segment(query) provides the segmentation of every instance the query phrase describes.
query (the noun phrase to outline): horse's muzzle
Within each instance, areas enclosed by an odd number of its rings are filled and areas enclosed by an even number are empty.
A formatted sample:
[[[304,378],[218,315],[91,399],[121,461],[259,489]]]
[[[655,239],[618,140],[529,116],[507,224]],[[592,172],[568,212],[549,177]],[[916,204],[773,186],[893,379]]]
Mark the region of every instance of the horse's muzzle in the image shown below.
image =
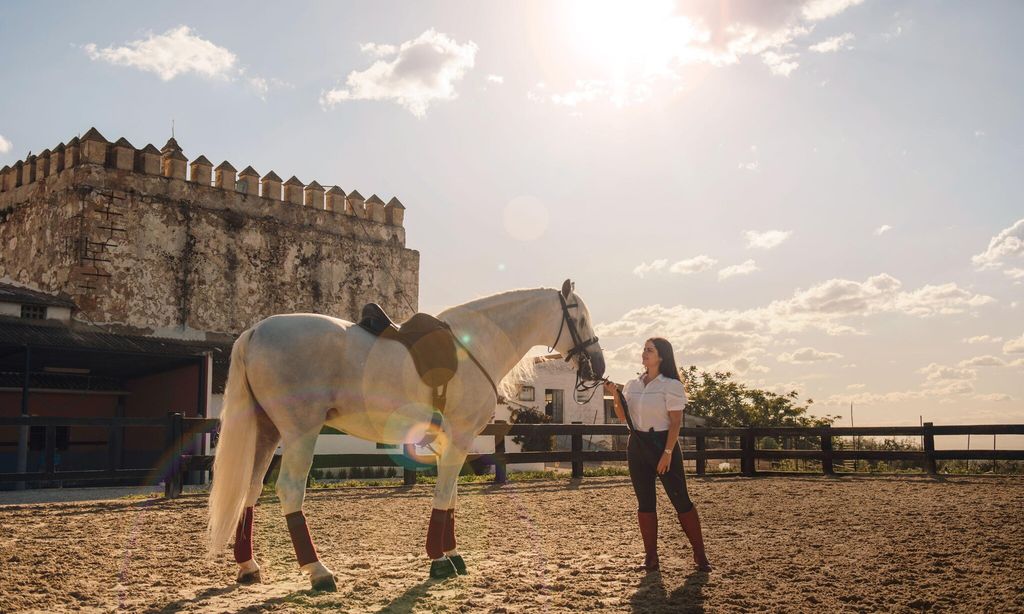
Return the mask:
[[[581,357],[579,368],[580,375],[584,380],[593,381],[599,380],[603,378],[605,370],[605,363],[602,352],[585,352]]]

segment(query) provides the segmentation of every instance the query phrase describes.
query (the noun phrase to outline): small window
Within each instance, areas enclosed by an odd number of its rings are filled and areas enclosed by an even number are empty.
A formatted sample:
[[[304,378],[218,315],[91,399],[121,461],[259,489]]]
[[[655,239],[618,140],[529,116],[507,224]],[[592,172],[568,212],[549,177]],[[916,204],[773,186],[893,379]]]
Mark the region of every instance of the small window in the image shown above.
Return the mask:
[[[39,305],[21,305],[21,318],[27,319],[42,320],[46,319],[46,307]]]
[[[577,390],[575,394],[576,401],[580,403],[587,403],[592,396],[590,391],[583,391]]]
[[[376,443],[376,449],[396,449],[400,447],[396,444],[395,444]]]
[[[524,401],[535,401],[535,388],[532,386],[522,386],[520,390],[519,396],[519,400]]]
[[[563,405],[563,390],[553,389],[545,389],[545,414],[550,417],[553,423],[560,424],[564,423]]]
[[[29,449],[32,451],[41,451],[45,450],[45,426],[31,426],[29,435]],[[57,426],[55,429],[55,449],[58,451],[66,451],[69,447],[69,426]]]
[[[604,398],[604,416],[606,424],[618,424],[619,420],[614,410],[614,402],[612,398]]]

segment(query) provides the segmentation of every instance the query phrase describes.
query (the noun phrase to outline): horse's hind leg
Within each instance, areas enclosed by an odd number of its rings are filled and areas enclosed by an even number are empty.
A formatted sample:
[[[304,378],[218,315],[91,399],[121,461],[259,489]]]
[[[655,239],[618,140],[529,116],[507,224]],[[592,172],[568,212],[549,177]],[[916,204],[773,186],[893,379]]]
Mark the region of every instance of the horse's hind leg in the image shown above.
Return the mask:
[[[453,440],[446,448],[438,460],[437,470],[438,474],[431,516],[428,526],[426,546],[427,554],[432,560],[430,576],[436,580],[467,572],[465,562],[456,550],[455,531],[455,516],[456,493],[458,476],[467,456],[468,445],[461,445]]]
[[[239,566],[237,581],[242,584],[261,583],[260,568],[253,555],[253,540],[254,508],[263,488],[263,480],[272,461],[280,439],[279,431],[262,410],[257,410],[258,428],[252,479],[246,499],[244,515],[237,528],[234,545],[234,557]]]
[[[336,591],[336,586],[333,573],[320,562],[309,533],[302,507],[307,476],[311,467],[316,440],[320,430],[319,424],[302,434],[285,442],[282,457],[281,467],[276,488],[299,564],[302,570],[310,575],[313,590]]]

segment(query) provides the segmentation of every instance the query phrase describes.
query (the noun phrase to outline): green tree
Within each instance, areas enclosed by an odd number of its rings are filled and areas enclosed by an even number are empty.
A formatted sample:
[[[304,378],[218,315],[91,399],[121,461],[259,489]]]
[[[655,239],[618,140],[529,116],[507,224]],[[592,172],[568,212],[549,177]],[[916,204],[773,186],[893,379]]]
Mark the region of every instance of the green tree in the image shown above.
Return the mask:
[[[733,380],[732,372],[708,372],[699,370],[695,365],[679,370],[687,390],[688,402],[686,411],[692,415],[706,418],[708,426],[716,427],[813,427],[830,425],[841,416],[817,417],[806,415],[814,400],[808,399],[801,405],[797,391],[780,394],[751,387]]]
[[[549,423],[553,420],[543,412],[528,406],[513,406],[510,411],[511,423],[516,424],[540,424]],[[521,445],[524,451],[551,451],[554,447],[554,437],[550,435],[537,435],[521,435],[513,436],[513,441]]]

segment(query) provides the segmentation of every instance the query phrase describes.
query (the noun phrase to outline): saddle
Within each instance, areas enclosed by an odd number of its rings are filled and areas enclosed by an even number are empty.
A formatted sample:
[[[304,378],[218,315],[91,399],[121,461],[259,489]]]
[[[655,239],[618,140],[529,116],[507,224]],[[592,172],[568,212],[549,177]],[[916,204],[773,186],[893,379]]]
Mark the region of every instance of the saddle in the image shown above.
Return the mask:
[[[422,313],[417,313],[400,325],[396,325],[378,304],[370,303],[363,308],[358,325],[376,337],[397,341],[406,347],[411,355],[418,374],[424,383],[433,389],[443,388],[454,376],[458,367],[455,341],[447,324],[431,315]],[[442,404],[436,408],[443,412],[444,391],[439,394],[435,392],[435,401],[440,400]]]

